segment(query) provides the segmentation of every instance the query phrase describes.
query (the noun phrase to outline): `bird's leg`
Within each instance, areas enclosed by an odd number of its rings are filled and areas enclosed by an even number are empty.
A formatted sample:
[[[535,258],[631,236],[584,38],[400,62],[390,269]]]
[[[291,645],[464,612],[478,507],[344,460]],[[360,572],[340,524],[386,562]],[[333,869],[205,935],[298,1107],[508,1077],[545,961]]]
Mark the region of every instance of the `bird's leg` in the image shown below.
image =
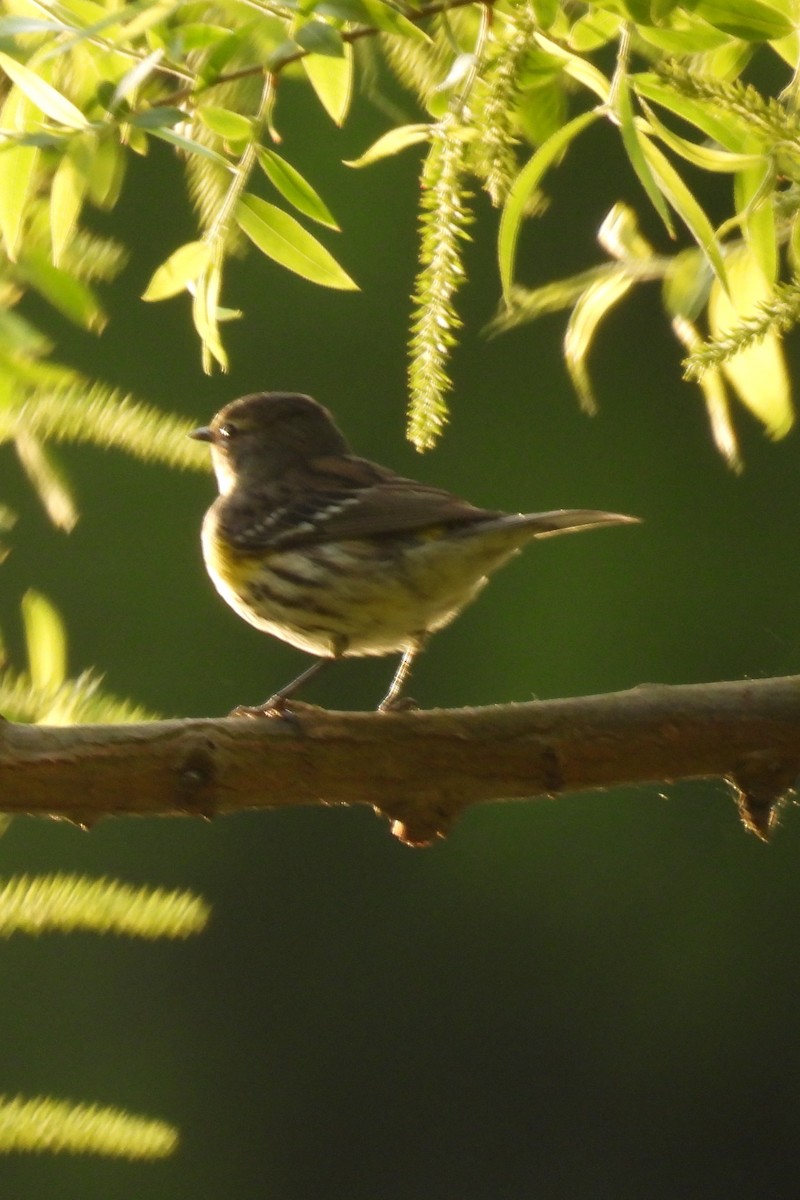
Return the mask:
[[[401,694],[410,676],[413,663],[424,644],[424,636],[420,635],[405,651],[399,663],[389,689],[386,695],[378,706],[378,712],[388,712],[417,707],[411,699],[401,700]]]
[[[248,717],[279,716],[284,714],[286,710],[286,701],[298,691],[306,682],[312,678],[326,665],[334,660],[329,657],[321,657],[288,684],[270,697],[260,706],[251,706],[239,705],[231,712],[229,716]]]

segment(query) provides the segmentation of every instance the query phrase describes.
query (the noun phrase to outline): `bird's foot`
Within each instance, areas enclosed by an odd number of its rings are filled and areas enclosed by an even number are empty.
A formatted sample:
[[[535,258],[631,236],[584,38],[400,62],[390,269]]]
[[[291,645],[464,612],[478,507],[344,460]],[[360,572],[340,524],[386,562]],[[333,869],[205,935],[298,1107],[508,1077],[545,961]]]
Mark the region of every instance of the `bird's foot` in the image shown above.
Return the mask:
[[[279,694],[271,697],[262,704],[257,706],[238,705],[229,713],[230,717],[255,719],[264,718],[295,718],[290,702],[283,696]]]
[[[378,705],[377,711],[381,713],[399,713],[419,710],[420,706],[412,697],[401,697],[393,699],[388,697]]]

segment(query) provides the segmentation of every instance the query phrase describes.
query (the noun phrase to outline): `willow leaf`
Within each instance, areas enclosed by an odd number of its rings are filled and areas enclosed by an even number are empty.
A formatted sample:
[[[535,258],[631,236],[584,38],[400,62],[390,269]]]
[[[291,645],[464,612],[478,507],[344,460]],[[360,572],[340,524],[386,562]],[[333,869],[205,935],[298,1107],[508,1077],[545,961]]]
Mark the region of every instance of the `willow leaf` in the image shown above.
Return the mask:
[[[591,284],[576,303],[567,326],[564,339],[564,357],[570,376],[578,394],[583,410],[592,413],[597,407],[586,365],[586,359],[598,326],[610,308],[632,288],[634,280],[622,266]]]
[[[344,122],[350,104],[353,80],[353,60],[352,47],[348,44],[343,44],[340,56],[334,56],[328,53],[312,53],[305,55],[301,61],[304,70],[320,102],[335,124],[341,126]]]
[[[34,688],[44,691],[54,691],[62,685],[66,677],[67,665],[66,633],[60,616],[44,595],[29,589],[24,595],[21,603],[30,675]]]
[[[39,110],[58,123],[72,129],[83,130],[87,128],[89,123],[83,113],[74,104],[27,66],[0,51],[0,67],[11,80]]]
[[[393,156],[411,145],[430,140],[432,125],[426,124],[409,124],[393,129],[382,135],[361,155],[353,160],[344,160],[344,164],[352,168],[361,168],[387,157]]]
[[[794,422],[789,379],[780,340],[775,330],[767,330],[760,340],[722,360],[722,370],[744,405],[762,422],[770,436],[777,439],[787,435]],[[728,270],[731,295],[726,294],[716,281],[712,286],[708,309],[709,326],[714,337],[721,338],[748,318],[757,314],[759,303],[772,297],[772,290],[753,251],[745,245],[729,254]]]
[[[177,248],[154,272],[141,298],[149,302],[158,301],[174,296],[185,290],[187,285],[198,279],[209,265],[211,256],[211,247],[204,241],[191,241]]]
[[[641,143],[645,155],[661,190],[678,215],[684,222],[700,248],[707,257],[713,270],[723,287],[727,286],[725,268],[720,247],[713,229],[707,216],[674,167],[648,137],[641,135]]]
[[[513,282],[514,261],[517,241],[522,220],[530,200],[550,166],[561,156],[580,133],[601,116],[599,110],[591,110],[572,119],[540,146],[512,184],[501,216],[498,244],[499,265],[504,297],[508,300]]]
[[[241,229],[262,252],[291,271],[320,285],[341,290],[358,290],[357,286],[326,249],[291,216],[251,193],[244,193],[237,211],[237,221]]]
[[[266,176],[283,197],[299,211],[322,225],[338,230],[339,226],[320,196],[295,167],[269,148],[259,147],[257,151],[259,162]]]

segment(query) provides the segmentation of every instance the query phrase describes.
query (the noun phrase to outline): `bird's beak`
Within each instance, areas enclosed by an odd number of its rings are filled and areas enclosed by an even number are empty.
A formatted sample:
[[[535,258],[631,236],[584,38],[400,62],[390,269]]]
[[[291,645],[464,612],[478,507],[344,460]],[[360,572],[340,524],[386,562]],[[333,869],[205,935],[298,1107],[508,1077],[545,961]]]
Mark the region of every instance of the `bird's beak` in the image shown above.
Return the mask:
[[[189,432],[188,436],[193,439],[200,441],[212,443],[215,441],[214,431],[208,426],[204,426]]]

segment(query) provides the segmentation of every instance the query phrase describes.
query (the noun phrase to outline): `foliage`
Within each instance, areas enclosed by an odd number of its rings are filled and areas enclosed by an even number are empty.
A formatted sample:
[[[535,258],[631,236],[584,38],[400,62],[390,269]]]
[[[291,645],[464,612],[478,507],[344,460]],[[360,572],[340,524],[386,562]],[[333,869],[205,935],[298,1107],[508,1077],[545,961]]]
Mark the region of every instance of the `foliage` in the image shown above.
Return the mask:
[[[572,309],[565,339],[565,359],[584,407],[595,404],[585,360],[605,312],[643,282],[660,280],[664,309],[696,375],[710,364],[700,380],[717,443],[732,464],[739,463],[727,388],[756,414],[773,437],[786,432],[793,418],[778,336],[798,319],[792,303],[798,246],[797,68],[800,49],[791,0],[736,0],[735,4],[665,0],[602,0],[574,5],[551,0],[501,0],[493,5],[440,0],[416,8],[384,0],[164,2],[115,4],[93,0],[9,0],[0,27],[0,64],[5,80],[0,107],[0,285],[5,303],[0,322],[1,408],[26,415],[15,433],[20,456],[55,519],[68,528],[76,517],[66,486],[48,456],[46,440],[65,435],[57,420],[35,429],[35,413],[71,389],[63,369],[43,361],[51,347],[13,308],[25,290],[34,289],[80,326],[99,332],[106,318],[93,284],[114,277],[128,251],[85,229],[86,207],[114,209],[131,154],[145,154],[154,139],[169,143],[184,163],[198,221],[197,238],[175,249],[153,274],[143,299],[157,303],[184,292],[189,298],[206,369],[227,364],[222,328],[240,313],[222,302],[226,263],[251,246],[315,284],[344,290],[358,286],[307,223],[335,232],[336,221],[315,186],[280,154],[275,81],[284,73],[306,82],[335,123],[344,122],[354,97],[360,47],[378,49],[384,70],[416,93],[428,119],[390,130],[350,166],[362,167],[414,144],[429,143],[422,171],[419,272],[413,298],[410,376],[410,436],[420,448],[431,445],[447,416],[448,362],[460,323],[453,298],[464,281],[462,251],[473,189],[482,188],[501,211],[498,242],[503,301],[494,329],[507,328],[558,306]],[[620,208],[604,223],[601,244],[611,261],[590,273],[530,289],[517,281],[532,269],[517,253],[520,224],[543,207],[542,187],[552,170],[603,123],[618,130],[621,153],[671,240],[682,226],[695,247],[662,254],[639,237],[608,241]],[[733,192],[727,220],[711,220],[699,200],[698,174],[732,176]],[[96,424],[73,393],[61,411],[69,436],[96,437]],[[784,72],[785,86],[779,96],[758,88],[755,81]],[[140,444],[133,419],[120,440]]]
[[[82,723],[121,723],[155,719],[155,715],[136,705],[103,692],[100,678],[87,671],[76,677],[67,676],[67,649],[66,634],[60,616],[46,598],[30,590],[23,598],[22,611],[29,664],[27,670],[18,673],[5,660],[0,642],[0,709],[7,720],[55,725]]]
[[[175,1151],[178,1139],[176,1130],[164,1122],[136,1116],[113,1108],[59,1101],[46,1097],[25,1098],[0,1096],[0,1153],[42,1152],[91,1154],[132,1159],[159,1159]]]

